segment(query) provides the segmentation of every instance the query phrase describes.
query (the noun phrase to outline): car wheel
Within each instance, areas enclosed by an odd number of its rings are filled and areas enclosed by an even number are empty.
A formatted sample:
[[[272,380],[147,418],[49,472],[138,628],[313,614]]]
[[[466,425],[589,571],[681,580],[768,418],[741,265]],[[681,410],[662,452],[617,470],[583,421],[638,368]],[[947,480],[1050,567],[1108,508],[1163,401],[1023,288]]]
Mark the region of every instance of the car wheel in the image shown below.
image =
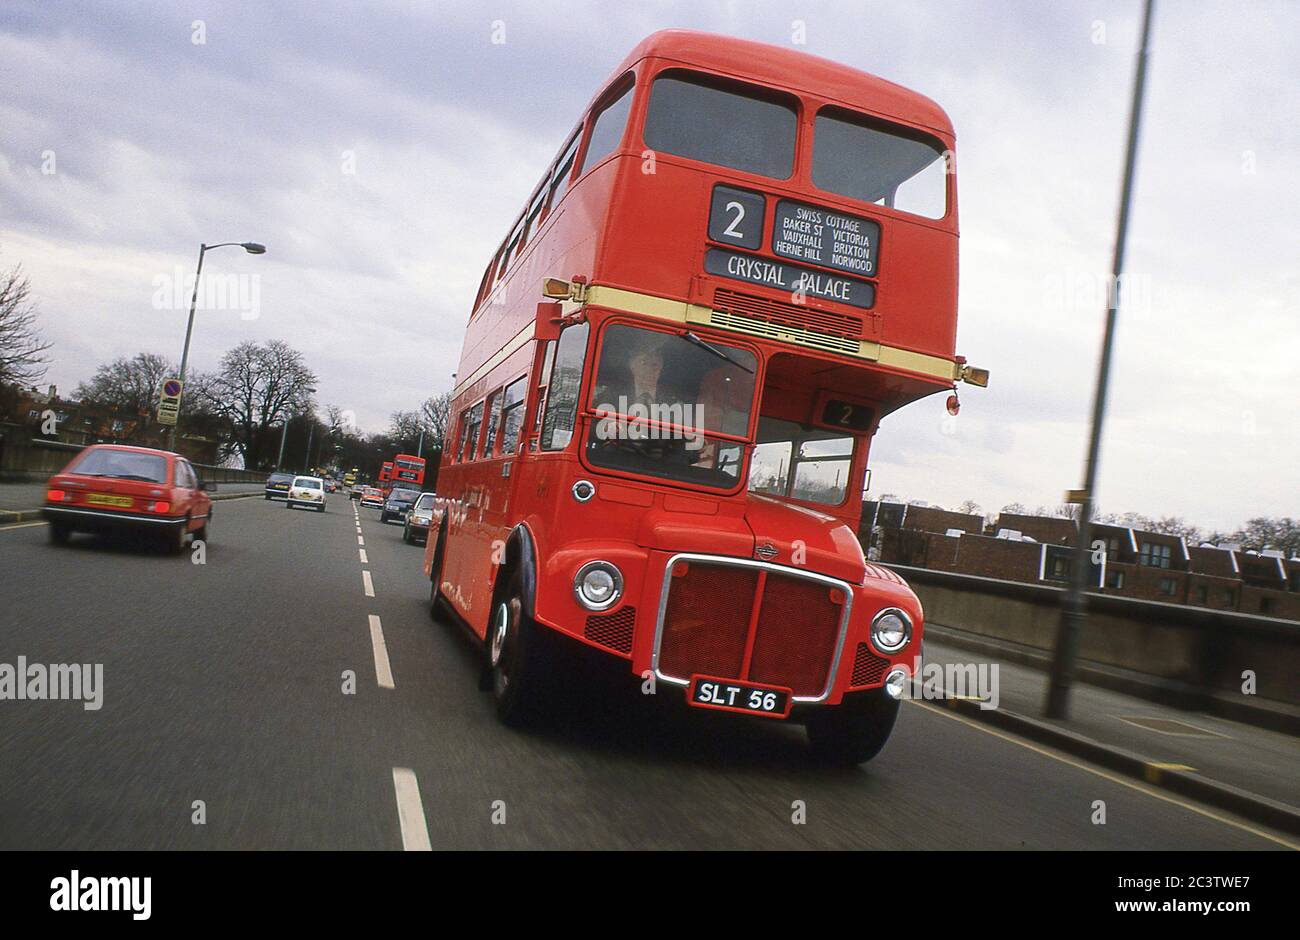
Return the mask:
[[[206,522],[193,534],[193,539],[197,541],[201,541],[206,543],[208,536],[208,522]]]
[[[49,524],[49,539],[52,545],[63,545],[67,544],[72,530],[64,523],[53,522]]]
[[[325,507],[323,504],[317,508],[317,512],[324,513],[325,511]]]
[[[404,543],[411,544],[411,536],[409,523],[404,525],[402,539]]]
[[[507,588],[494,609],[486,640],[492,692],[499,720],[507,726],[518,727],[525,725],[545,710],[551,677],[549,639],[542,628],[525,613],[522,601],[522,579],[517,571],[510,575]]]
[[[287,500],[286,499],[285,505],[286,509],[291,509],[293,505],[291,501]]]
[[[181,525],[174,526],[172,531],[167,532],[164,536],[164,548],[169,554],[178,555],[183,551],[185,544],[185,538],[189,524],[188,516]]]
[[[265,500],[269,502],[272,498],[270,494],[265,494]]]
[[[874,758],[884,746],[890,735],[899,711],[900,703],[881,689],[845,697],[840,706],[818,708],[808,716],[806,729],[814,754],[827,763],[842,766],[861,764]]]

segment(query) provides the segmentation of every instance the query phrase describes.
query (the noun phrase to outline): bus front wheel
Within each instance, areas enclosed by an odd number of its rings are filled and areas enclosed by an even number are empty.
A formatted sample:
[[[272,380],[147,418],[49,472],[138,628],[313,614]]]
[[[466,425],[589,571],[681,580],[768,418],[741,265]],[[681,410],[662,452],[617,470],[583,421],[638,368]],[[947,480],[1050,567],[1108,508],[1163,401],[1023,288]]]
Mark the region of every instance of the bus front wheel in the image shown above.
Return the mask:
[[[834,765],[849,766],[863,763],[875,757],[887,742],[897,718],[900,702],[889,696],[882,688],[845,697],[839,706],[819,708],[808,716],[806,729],[813,752],[819,759]]]
[[[546,644],[547,638],[541,628],[528,617],[523,608],[521,578],[517,572],[512,574],[506,590],[495,607],[486,639],[491,690],[499,719],[508,726],[517,727],[525,724],[540,711],[544,703],[546,682],[550,677]]]

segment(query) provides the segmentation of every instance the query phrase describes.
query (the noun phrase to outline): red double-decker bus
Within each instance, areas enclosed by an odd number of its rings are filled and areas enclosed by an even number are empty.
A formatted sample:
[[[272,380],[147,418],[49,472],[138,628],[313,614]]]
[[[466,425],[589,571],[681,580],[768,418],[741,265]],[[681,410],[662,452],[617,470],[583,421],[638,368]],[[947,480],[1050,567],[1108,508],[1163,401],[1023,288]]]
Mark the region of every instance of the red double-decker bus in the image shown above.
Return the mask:
[[[424,557],[434,608],[444,605],[480,642],[498,713],[507,724],[521,721],[579,673],[564,666],[576,643],[626,661],[629,679],[651,692],[681,694],[692,707],[804,722],[814,749],[836,762],[863,762],[885,744],[921,645],[922,609],[900,577],[866,561],[856,534],[872,437],[884,416],[912,401],[987,377],[955,355],[958,236],[952,126],[935,102],[877,77],[796,51],[694,32],[655,33],[634,49],[590,103],[526,202],[485,271],[468,324],[439,479],[440,501]]]
[[[378,478],[378,483],[380,488],[386,491],[391,487],[391,482],[394,471],[394,465],[392,461],[386,461],[382,463],[380,472]]]
[[[397,454],[391,463],[385,466],[391,466],[390,478],[390,486],[403,486],[419,489],[424,486],[426,462],[424,458],[406,454]]]

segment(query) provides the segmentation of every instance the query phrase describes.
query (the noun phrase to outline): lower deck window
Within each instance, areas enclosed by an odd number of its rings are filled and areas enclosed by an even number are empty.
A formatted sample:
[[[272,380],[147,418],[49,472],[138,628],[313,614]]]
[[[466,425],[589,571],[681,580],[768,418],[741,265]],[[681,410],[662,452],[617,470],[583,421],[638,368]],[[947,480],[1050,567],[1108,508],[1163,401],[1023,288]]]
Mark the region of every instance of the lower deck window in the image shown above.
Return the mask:
[[[751,464],[749,486],[751,491],[777,496],[834,505],[842,503],[847,493],[853,450],[853,438],[833,431],[813,427],[786,420],[760,416],[757,442]]]

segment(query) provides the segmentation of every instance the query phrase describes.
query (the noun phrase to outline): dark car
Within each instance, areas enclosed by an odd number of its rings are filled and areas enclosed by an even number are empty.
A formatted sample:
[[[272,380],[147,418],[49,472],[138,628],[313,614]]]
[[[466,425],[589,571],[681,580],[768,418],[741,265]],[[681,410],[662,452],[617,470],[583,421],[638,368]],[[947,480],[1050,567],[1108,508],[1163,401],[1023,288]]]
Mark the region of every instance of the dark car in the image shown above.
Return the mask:
[[[395,487],[388,495],[381,509],[381,523],[387,523],[390,519],[403,520],[407,511],[413,506],[421,494],[418,490]]]
[[[289,491],[292,485],[295,475],[291,473],[275,472],[268,477],[265,488],[265,499],[269,500],[276,499],[287,499]]]
[[[201,482],[191,462],[177,454],[156,449],[116,445],[93,445],[80,452],[64,469],[49,479],[43,514],[48,521],[50,538],[54,544],[65,544],[73,532],[112,533],[130,531],[151,533],[176,553],[184,547],[186,535],[205,541],[213,504],[207,492],[216,486]]]

